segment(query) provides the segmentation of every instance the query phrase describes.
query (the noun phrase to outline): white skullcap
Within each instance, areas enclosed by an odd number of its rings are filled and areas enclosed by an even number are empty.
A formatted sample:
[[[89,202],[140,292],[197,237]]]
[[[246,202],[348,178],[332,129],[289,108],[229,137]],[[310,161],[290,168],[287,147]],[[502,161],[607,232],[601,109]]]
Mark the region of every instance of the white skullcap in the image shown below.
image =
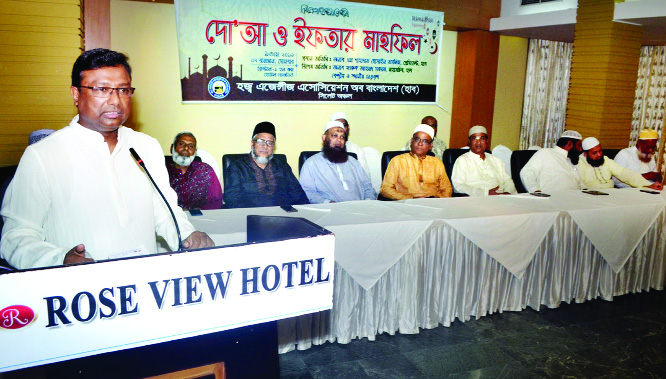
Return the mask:
[[[588,150],[595,147],[601,143],[594,137],[587,137],[589,138],[585,138],[582,142],[582,146],[583,150]]]
[[[325,132],[329,130],[331,128],[337,127],[342,128],[344,129],[344,125],[339,121],[334,120],[332,121],[327,122],[325,129]]]
[[[430,126],[426,124],[419,124],[414,130],[413,134],[417,133],[418,132],[423,132],[429,135],[431,139],[433,139],[435,134],[434,129]]]
[[[568,138],[582,140],[582,135],[576,131],[572,130],[567,130],[562,133],[561,138]]]
[[[345,113],[341,112],[334,112],[330,117],[330,121],[333,121],[341,119],[347,120],[347,117]]]
[[[478,133],[482,133],[487,135],[487,131],[485,127],[478,125],[477,126],[473,126],[469,131],[469,135],[467,136],[471,136]]]

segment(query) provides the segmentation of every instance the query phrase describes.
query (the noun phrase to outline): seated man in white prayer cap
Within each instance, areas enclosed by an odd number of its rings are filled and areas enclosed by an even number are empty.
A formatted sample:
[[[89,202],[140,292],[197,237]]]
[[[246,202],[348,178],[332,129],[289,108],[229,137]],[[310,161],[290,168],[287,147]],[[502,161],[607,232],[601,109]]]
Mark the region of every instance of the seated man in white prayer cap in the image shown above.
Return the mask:
[[[517,192],[513,182],[506,170],[505,165],[502,160],[492,155],[485,152],[487,147],[488,137],[486,128],[482,126],[475,126],[469,129],[469,145],[470,151],[462,155],[456,160],[453,168],[451,181],[456,192],[463,193],[473,196],[482,196],[508,194],[516,194]]]
[[[662,183],[652,183],[633,170],[620,166],[611,159],[607,157],[603,156],[603,151],[599,141],[593,137],[587,137],[582,143],[585,159],[581,159],[579,163],[579,174],[585,186],[590,189],[606,189],[615,187],[612,177],[616,177],[623,182],[633,187],[646,187],[657,190],[663,189]]]
[[[362,147],[350,141],[349,142],[350,130],[350,125],[348,121],[345,113],[341,112],[334,112],[330,117],[330,121],[338,121],[342,123],[344,127],[346,134],[347,139],[346,142],[346,150],[357,155],[357,160],[361,166],[368,176],[370,176],[370,172],[366,157]]]
[[[542,191],[548,193],[556,191],[576,189],[577,190],[584,187],[578,175],[577,166],[582,149],[581,145],[582,137],[580,133],[572,130],[566,130],[561,136],[554,147],[550,148],[545,148],[538,150],[520,172],[520,176],[524,186],[529,192]]]
[[[357,160],[348,155],[346,148],[346,135],[343,124],[338,121],[329,121],[326,125],[324,134],[322,136],[322,152],[314,155],[306,160],[301,169],[299,182],[309,201],[314,204],[360,200],[376,200],[376,194],[369,177],[364,171]]]
[[[658,171],[655,156],[656,148],[659,136],[657,131],[650,129],[645,129],[640,131],[637,142],[635,146],[626,148],[620,151],[613,160],[619,165],[637,172],[646,179],[652,182],[662,182],[662,176]],[[619,188],[625,188],[629,186],[618,179],[614,177],[615,186]]]

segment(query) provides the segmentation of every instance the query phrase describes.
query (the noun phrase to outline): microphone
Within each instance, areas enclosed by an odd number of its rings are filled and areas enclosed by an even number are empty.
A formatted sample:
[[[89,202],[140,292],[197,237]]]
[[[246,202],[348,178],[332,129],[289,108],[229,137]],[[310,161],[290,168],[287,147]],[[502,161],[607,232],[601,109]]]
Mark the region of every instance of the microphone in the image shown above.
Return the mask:
[[[172,209],[169,204],[162,192],[159,188],[150,174],[148,170],[143,161],[134,149],[130,146],[129,150],[132,156],[143,169],[147,175],[154,187],[158,192],[162,198],[168,209],[170,213],[176,228],[178,240],[178,251],[183,251],[182,245],[182,241],[180,232],[178,224],[175,216]]]

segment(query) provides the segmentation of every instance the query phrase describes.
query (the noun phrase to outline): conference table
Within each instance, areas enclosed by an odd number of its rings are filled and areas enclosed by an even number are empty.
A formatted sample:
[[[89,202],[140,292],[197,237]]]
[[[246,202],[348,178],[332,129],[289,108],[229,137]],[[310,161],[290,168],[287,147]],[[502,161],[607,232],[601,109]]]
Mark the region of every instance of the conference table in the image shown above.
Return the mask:
[[[549,197],[538,197],[527,194],[475,198],[419,199],[392,202],[366,201],[295,206],[298,212],[288,213],[278,207],[212,210],[190,218],[196,228],[209,234],[217,246],[246,242],[246,215],[303,217],[332,231],[336,236],[333,310],[279,321],[279,351],[303,350],[327,342],[347,343],[356,338],[375,339],[376,334],[418,333],[420,328],[448,326],[457,319],[464,322],[498,312],[524,310],[527,306],[537,310],[543,305],[554,309],[564,302],[582,302],[596,298],[611,300],[618,295],[652,289],[662,290],[666,273],[666,211],[666,193],[650,194],[634,189],[603,190],[609,195],[592,195],[577,191],[556,192]]]

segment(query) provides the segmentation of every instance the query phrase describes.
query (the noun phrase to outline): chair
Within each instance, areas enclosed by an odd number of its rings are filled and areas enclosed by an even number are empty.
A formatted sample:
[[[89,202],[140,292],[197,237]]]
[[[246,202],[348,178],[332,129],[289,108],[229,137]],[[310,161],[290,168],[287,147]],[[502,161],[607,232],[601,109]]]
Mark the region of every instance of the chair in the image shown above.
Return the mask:
[[[320,152],[321,151],[302,151],[299,156],[299,174],[300,172],[302,167],[306,160],[310,158],[312,156]],[[347,154],[355,159],[358,159],[357,154],[350,152]]]
[[[520,172],[527,163],[532,156],[538,151],[536,150],[517,150],[512,152],[511,159],[511,175],[515,186],[518,193],[527,193],[528,191],[524,186],[520,177]]]
[[[453,168],[456,160],[462,155],[470,151],[470,150],[466,148],[465,149],[459,148],[461,149],[449,149],[445,150],[442,157],[447,176],[451,180],[452,172]]]
[[[605,149],[604,147],[603,152],[604,156],[605,156],[611,159],[614,159],[621,149]]]
[[[200,157],[201,161],[211,166],[213,169],[218,179],[219,182],[220,178],[221,180],[220,173],[221,175],[219,163],[216,160],[213,155],[206,151],[198,148],[196,153],[198,157]]]
[[[381,162],[382,156],[375,148],[371,147],[364,147],[363,149],[366,160],[370,173],[370,177],[373,187],[378,194],[381,184],[383,178],[381,168]]]
[[[381,163],[381,170],[382,178],[384,177],[388,166],[391,160],[392,159],[396,156],[403,154],[408,153],[408,151],[398,150],[400,151],[387,151],[382,154]]]
[[[248,153],[243,153],[241,154],[224,154],[222,158],[222,169],[223,179],[226,183],[227,174],[229,166],[234,162],[240,159],[242,159],[248,156]],[[286,155],[282,154],[274,154],[272,159],[279,159],[285,163],[287,163],[287,159]]]
[[[503,145],[497,145],[496,147],[492,149],[492,154],[497,157],[500,158],[505,165],[505,167],[507,174],[511,175],[510,164],[512,151],[507,147]]]

